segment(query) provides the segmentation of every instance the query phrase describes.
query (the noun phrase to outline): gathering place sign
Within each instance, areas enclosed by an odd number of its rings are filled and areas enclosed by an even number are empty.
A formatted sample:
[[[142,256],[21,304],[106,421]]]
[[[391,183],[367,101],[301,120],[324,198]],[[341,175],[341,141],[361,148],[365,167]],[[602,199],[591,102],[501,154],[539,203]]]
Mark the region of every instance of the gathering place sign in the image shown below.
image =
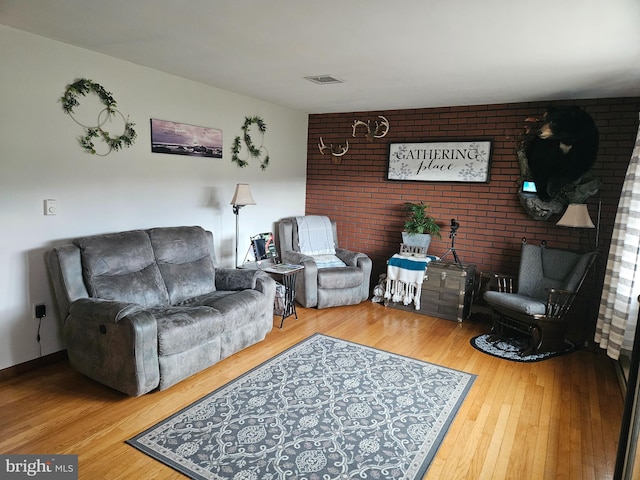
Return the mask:
[[[418,143],[390,143],[387,176],[387,180],[448,182],[489,182],[491,147],[491,140],[473,141],[432,142]]]

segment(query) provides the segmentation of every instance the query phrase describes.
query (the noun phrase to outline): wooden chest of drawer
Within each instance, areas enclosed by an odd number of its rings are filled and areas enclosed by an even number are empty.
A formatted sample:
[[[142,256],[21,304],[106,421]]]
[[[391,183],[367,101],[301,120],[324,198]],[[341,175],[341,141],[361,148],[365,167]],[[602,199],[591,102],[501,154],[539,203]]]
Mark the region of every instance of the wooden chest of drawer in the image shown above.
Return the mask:
[[[388,306],[440,318],[461,322],[468,317],[472,303],[476,272],[476,265],[465,265],[461,267],[455,263],[431,262],[427,268],[421,291],[420,309],[416,310],[414,304],[406,305],[401,303],[389,302]]]

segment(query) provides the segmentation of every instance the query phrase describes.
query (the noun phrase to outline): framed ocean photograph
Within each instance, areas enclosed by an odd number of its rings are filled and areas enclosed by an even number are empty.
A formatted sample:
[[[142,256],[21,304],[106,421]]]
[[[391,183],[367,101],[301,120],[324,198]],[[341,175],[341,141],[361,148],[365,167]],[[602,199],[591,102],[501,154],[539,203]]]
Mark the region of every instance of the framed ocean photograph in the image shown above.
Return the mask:
[[[222,130],[207,127],[197,126],[169,121],[155,119],[151,119],[151,152],[158,153],[204,157],[222,158],[222,153],[223,141]]]

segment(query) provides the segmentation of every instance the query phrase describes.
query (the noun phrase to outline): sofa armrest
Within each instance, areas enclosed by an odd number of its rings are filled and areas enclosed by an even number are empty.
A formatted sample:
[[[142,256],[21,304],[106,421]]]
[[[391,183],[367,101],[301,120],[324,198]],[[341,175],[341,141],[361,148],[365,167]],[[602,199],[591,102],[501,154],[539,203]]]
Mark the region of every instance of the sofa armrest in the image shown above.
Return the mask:
[[[339,248],[336,248],[336,256],[346,264],[352,266],[362,268],[362,263],[369,259],[367,255],[363,253],[355,252]]]
[[[283,263],[287,263],[299,265],[303,265],[304,267],[303,275],[306,281],[313,281],[314,284],[317,284],[317,265],[313,257],[299,252],[291,251],[287,251],[282,254]]]
[[[304,262],[308,264],[312,262],[315,263],[312,256],[291,250],[282,252],[282,259],[283,263],[297,264],[306,266]]]
[[[255,277],[255,290],[259,291],[269,297],[273,296],[275,301],[276,281],[270,276],[266,272],[258,270]]]
[[[356,267],[361,269],[363,273],[363,279],[361,293],[361,300],[365,300],[369,297],[370,279],[372,268],[372,261],[366,254],[359,252],[355,252],[339,248],[336,248],[336,256],[342,260],[347,265]]]
[[[217,290],[226,291],[239,291],[249,289],[256,289],[256,281],[259,273],[257,270],[241,269],[234,269],[216,268],[215,273],[215,284]]]
[[[88,321],[103,323],[117,323],[125,317],[134,313],[143,311],[143,307],[138,304],[123,302],[94,298],[83,298],[76,301],[71,304],[68,312],[75,317],[83,318]]]
[[[317,306],[318,302],[318,298],[317,285],[318,281],[317,276],[317,265],[313,257],[302,253],[291,250],[282,251],[282,259],[284,263],[298,264],[304,266],[304,270],[297,275],[296,280],[296,299],[303,307],[308,308]]]
[[[272,318],[274,314],[273,311],[275,302],[276,290],[276,281],[264,271],[258,271],[256,277],[256,285],[255,290],[260,292],[264,295],[266,312],[267,318]]]
[[[76,300],[71,304],[69,316],[65,320],[63,330],[70,362],[72,366],[87,376],[103,384],[132,396],[138,396],[153,390],[159,385],[158,340],[156,319],[150,312],[135,304],[89,298]]]

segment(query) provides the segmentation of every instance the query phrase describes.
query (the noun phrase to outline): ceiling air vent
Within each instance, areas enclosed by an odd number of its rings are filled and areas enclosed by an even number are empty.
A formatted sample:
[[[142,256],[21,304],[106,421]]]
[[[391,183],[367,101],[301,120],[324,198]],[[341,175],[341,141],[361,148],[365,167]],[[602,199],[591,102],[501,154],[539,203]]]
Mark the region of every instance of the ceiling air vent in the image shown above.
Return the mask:
[[[311,76],[303,77],[306,79],[314,83],[322,85],[341,83],[343,83],[343,81],[334,77],[330,75],[319,75],[317,76]]]

